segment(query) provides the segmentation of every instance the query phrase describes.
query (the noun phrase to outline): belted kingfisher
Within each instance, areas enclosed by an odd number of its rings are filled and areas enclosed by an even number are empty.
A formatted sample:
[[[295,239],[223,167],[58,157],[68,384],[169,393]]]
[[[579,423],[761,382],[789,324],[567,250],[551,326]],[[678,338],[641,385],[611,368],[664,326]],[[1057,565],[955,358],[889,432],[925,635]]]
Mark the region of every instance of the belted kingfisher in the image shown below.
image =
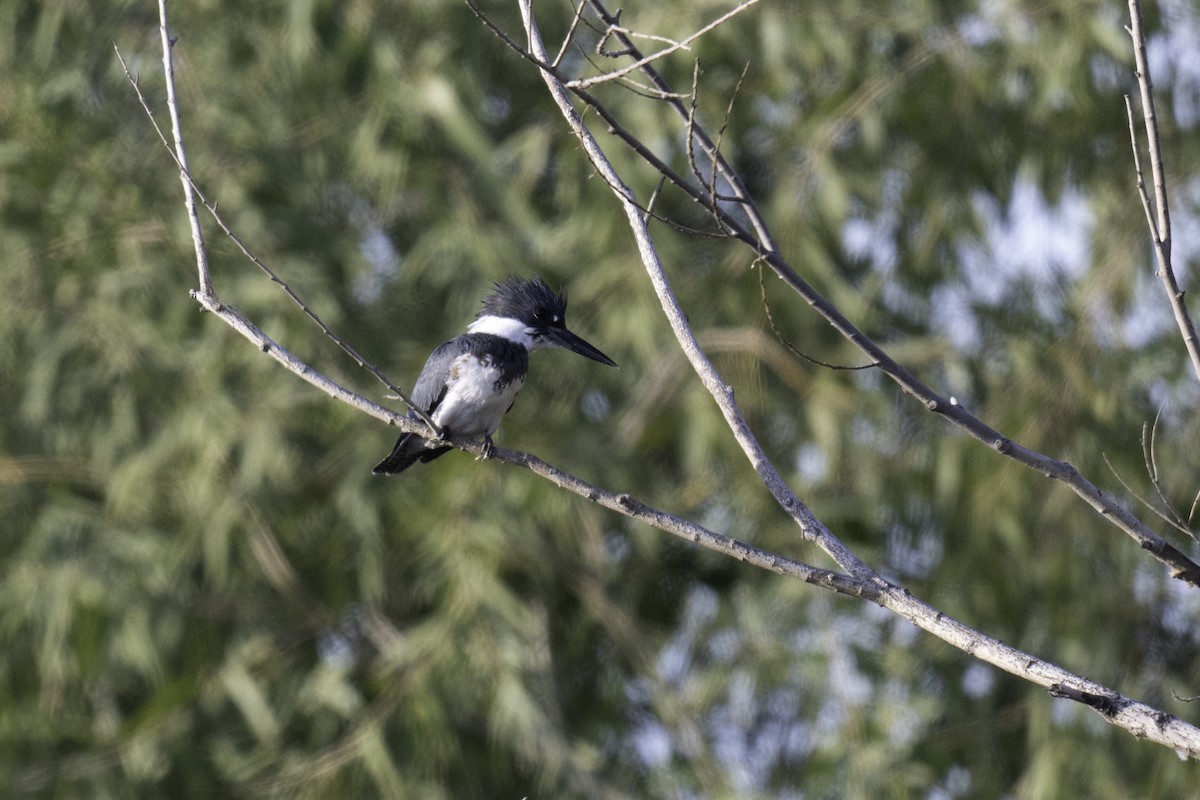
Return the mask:
[[[466,438],[484,438],[487,450],[491,448],[491,437],[514,402],[527,374],[530,352],[544,348],[564,348],[615,368],[616,362],[565,327],[566,295],[554,293],[540,277],[529,280],[513,277],[495,286],[466,332],[437,347],[427,359],[410,397],[443,431]],[[390,455],[373,468],[373,474],[398,474],[418,461],[429,462],[453,448],[408,432],[401,435]]]

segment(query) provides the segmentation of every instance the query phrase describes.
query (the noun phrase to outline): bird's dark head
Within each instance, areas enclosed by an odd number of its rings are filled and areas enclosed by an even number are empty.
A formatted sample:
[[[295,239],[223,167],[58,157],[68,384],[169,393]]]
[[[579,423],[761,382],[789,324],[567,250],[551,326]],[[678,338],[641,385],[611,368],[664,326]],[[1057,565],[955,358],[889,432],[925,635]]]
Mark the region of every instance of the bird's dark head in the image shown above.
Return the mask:
[[[539,276],[528,280],[518,277],[511,277],[505,281],[494,284],[493,291],[483,299],[477,318],[489,316],[519,320],[532,327],[545,324],[564,323],[567,304],[565,293],[557,294]]]
[[[470,331],[500,335],[523,344],[531,350],[548,347],[560,347],[608,365],[618,365],[596,348],[567,329],[565,320],[567,304],[566,293],[555,293],[539,276],[528,280],[517,277],[511,277],[503,282],[495,284],[492,292],[485,297],[475,321],[470,327]]]

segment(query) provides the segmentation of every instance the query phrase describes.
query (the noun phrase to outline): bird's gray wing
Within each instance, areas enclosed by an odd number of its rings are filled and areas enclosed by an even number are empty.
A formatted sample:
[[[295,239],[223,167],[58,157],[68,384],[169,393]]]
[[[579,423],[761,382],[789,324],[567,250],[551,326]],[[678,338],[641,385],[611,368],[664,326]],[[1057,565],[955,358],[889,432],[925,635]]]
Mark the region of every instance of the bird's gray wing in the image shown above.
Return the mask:
[[[452,364],[461,353],[461,348],[455,339],[441,345],[431,353],[419,375],[411,395],[412,402],[428,414],[432,414],[444,399],[447,389],[446,384]]]

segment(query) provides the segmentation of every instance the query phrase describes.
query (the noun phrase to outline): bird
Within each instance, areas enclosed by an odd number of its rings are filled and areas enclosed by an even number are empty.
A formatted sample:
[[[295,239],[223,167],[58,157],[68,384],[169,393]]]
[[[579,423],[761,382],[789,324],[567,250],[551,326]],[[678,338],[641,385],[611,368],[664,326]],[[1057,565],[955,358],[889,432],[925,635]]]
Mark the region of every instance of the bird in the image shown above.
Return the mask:
[[[494,284],[466,332],[437,347],[428,358],[417,379],[410,400],[447,435],[484,440],[484,458],[491,453],[492,436],[511,407],[526,378],[530,354],[538,349],[563,348],[598,362],[617,368],[616,362],[566,327],[567,294],[554,292],[540,276],[529,279],[514,276]],[[432,461],[453,448],[447,444],[412,433],[401,434],[391,453],[372,469],[374,474],[399,474],[415,463]],[[411,409],[408,418],[419,418]]]

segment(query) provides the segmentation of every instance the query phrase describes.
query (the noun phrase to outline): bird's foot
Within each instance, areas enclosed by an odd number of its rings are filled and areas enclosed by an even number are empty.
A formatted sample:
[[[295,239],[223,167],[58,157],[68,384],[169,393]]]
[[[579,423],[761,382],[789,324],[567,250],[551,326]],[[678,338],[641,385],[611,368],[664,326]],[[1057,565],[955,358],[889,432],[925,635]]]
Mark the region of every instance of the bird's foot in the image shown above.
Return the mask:
[[[491,458],[493,449],[494,447],[492,439],[490,435],[485,435],[482,446],[482,450],[476,458],[477,461]]]

